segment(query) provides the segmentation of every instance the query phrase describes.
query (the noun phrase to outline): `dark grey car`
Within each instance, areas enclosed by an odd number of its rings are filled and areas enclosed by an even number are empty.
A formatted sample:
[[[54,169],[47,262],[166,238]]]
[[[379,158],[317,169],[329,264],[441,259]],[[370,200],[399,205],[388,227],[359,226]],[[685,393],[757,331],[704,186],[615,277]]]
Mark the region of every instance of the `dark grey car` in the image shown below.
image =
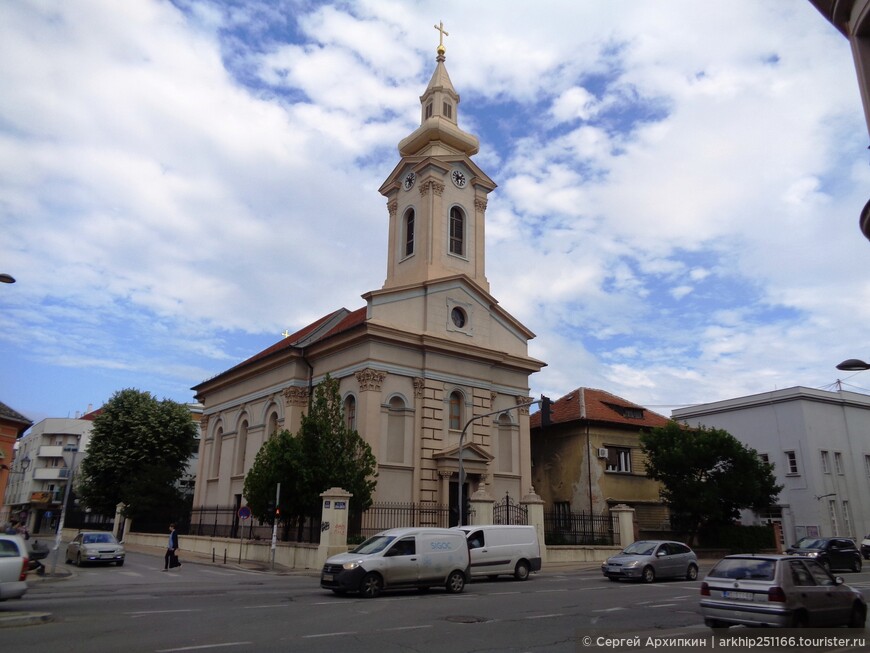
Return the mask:
[[[649,540],[641,540],[631,544],[618,555],[608,558],[601,566],[603,575],[613,582],[622,579],[640,580],[647,583],[653,582],[656,578],[677,577],[694,580],[698,577],[697,555],[686,545],[675,541]]]

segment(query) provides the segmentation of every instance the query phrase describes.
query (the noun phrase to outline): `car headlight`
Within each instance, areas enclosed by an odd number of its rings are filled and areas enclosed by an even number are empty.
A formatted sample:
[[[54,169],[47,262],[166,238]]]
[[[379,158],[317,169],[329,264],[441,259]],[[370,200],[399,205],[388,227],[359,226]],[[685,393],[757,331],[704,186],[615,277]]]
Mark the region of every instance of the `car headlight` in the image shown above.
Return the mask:
[[[814,558],[819,556],[819,553],[817,552],[809,552],[808,555],[808,557],[810,557]]]
[[[346,570],[352,570],[360,566],[361,562],[359,561],[355,561],[351,562],[345,563],[341,566]]]
[[[634,568],[640,565],[642,561],[635,560],[624,565],[624,567],[629,568]]]

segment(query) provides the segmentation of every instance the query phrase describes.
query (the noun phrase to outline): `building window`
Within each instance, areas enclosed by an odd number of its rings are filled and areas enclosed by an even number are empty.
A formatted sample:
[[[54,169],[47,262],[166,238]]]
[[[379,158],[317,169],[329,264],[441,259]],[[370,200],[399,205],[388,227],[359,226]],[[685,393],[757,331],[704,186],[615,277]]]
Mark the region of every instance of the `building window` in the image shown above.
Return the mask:
[[[443,114],[446,118],[451,119],[452,119],[452,105],[449,103],[445,101],[444,103],[443,101]]]
[[[273,412],[269,415],[267,422],[267,439],[271,439],[277,434],[278,426],[278,418],[277,413]]]
[[[842,456],[841,452],[834,452],[834,460],[836,473],[839,475],[844,475],[844,470],[843,465]]]
[[[770,464],[769,455],[768,453],[760,453],[759,455],[759,459],[765,464],[769,465]]]
[[[866,472],[868,477],[870,477],[870,455],[865,454],[864,458],[865,462],[865,470]]]
[[[349,431],[352,431],[356,430],[356,401],[354,395],[350,395],[345,399],[344,406],[344,410],[346,426]]]
[[[566,501],[556,501],[554,504],[555,514],[557,527],[563,529],[571,529],[571,512],[570,503]]]
[[[829,507],[829,514],[832,528],[832,532],[834,536],[840,535],[839,526],[837,515],[836,504],[835,500],[832,499],[828,501]]]
[[[460,430],[462,427],[462,396],[457,390],[451,393],[449,400],[449,430]]]
[[[404,256],[410,256],[414,253],[415,239],[415,211],[409,208],[405,215],[404,224]]]
[[[844,523],[845,533],[846,536],[853,536],[852,527],[852,521],[851,519],[849,502],[846,500],[842,500],[842,507]]]
[[[829,453],[828,451],[822,450],[820,453],[822,472],[825,474],[830,474]]]
[[[245,470],[246,453],[248,432],[248,423],[246,419],[240,425],[237,436],[237,445],[233,473],[235,475],[240,475],[244,474]]]
[[[223,435],[223,431],[221,427],[216,429],[214,436],[212,452],[211,471],[211,478],[218,478],[220,471],[220,464],[221,454]]]
[[[433,114],[433,106],[431,102],[426,105],[425,110],[425,119],[431,118]]]
[[[386,456],[384,461],[395,463],[405,463],[405,402],[399,397],[393,397],[389,403]]]
[[[797,460],[795,451],[785,451],[787,474],[790,475],[799,475]]]
[[[606,471],[612,472],[631,473],[631,449],[625,448],[607,446],[608,457],[607,455]]]
[[[514,438],[514,430],[509,415],[503,414],[498,417],[498,467],[499,471],[509,473],[514,471],[513,462]]]
[[[453,207],[450,211],[450,222],[449,235],[450,239],[449,246],[449,250],[451,254],[462,256],[464,255],[464,230],[465,224],[464,215],[461,209],[457,207]]]

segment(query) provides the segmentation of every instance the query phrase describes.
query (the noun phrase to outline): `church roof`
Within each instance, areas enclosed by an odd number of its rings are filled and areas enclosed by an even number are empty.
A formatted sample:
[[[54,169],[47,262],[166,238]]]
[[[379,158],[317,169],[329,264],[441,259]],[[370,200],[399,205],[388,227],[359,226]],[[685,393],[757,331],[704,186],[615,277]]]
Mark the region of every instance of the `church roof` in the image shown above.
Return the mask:
[[[281,340],[229,369],[194,387],[195,390],[216,379],[280,352],[302,347],[327,339],[365,322],[366,316],[366,307],[353,311],[343,308],[334,311],[303,327],[294,333],[288,335]]]
[[[663,416],[604,390],[581,387],[552,402],[551,407],[552,424],[586,420],[591,422],[608,423],[618,425],[628,425],[640,428],[654,428],[664,426],[670,420]],[[535,429],[541,427],[540,412],[530,415],[530,428]]]

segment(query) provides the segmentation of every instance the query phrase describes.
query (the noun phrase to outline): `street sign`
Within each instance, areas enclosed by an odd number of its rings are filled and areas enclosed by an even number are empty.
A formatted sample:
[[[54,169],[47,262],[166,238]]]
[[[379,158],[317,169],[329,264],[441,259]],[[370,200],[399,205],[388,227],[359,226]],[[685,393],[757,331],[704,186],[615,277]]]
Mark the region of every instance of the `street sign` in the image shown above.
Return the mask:
[[[238,515],[240,519],[245,520],[250,518],[252,514],[251,509],[247,506],[242,506],[238,511]]]

